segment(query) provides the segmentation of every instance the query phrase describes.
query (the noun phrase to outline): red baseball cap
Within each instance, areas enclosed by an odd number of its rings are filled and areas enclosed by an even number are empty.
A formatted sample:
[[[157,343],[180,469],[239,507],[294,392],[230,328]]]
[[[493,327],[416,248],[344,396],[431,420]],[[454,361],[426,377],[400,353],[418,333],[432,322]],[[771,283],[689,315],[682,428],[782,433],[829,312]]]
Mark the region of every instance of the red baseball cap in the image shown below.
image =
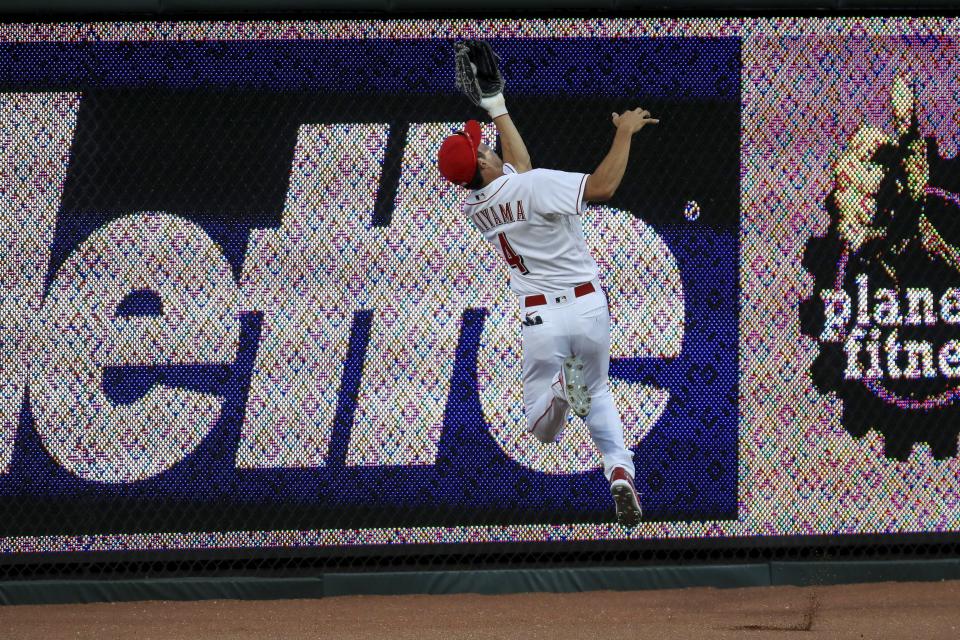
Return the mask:
[[[475,120],[470,120],[465,123],[464,129],[449,136],[443,141],[438,154],[438,168],[442,176],[447,180],[464,187],[473,180],[477,169],[477,150],[481,141],[481,129],[479,123]]]

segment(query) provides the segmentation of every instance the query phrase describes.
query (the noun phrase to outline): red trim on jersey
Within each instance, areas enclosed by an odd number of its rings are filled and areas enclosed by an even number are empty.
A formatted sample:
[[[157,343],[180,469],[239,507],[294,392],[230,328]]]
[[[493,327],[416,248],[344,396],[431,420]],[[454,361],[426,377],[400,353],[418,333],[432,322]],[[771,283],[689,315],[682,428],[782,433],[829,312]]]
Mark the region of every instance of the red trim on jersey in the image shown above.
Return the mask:
[[[496,195],[505,185],[507,181],[504,181],[500,188],[484,200],[480,200],[476,202],[470,203],[469,196],[465,203],[466,205],[479,204],[488,201]]]
[[[578,199],[576,203],[575,209],[578,215],[582,215],[581,205],[583,202],[583,196],[585,192],[585,183],[590,174],[584,174],[581,180],[581,184],[578,190]]]

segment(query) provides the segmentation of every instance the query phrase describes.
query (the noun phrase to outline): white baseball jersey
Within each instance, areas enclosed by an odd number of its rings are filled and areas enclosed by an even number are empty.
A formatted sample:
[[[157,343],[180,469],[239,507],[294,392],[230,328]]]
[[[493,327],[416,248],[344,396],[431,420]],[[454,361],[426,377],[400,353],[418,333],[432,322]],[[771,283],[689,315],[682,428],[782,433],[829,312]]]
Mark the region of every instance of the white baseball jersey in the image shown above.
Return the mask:
[[[566,398],[560,370],[564,358],[572,354],[582,358],[583,374],[593,404],[586,419],[590,434],[603,457],[604,473],[609,480],[614,468],[623,467],[632,478],[635,472],[631,451],[625,446],[621,419],[611,392],[608,377],[610,358],[610,319],[605,295],[599,282],[597,265],[586,246],[581,218],[587,174],[536,169],[520,174],[510,165],[504,163],[504,175],[468,196],[463,211],[510,266],[512,290],[518,295],[523,322],[523,398],[528,430],[542,441],[559,439],[567,420],[569,405]],[[530,308],[525,297],[564,290],[565,296],[547,296]],[[594,284],[587,293],[577,295],[574,287],[586,283]]]
[[[509,164],[503,164],[504,174],[486,186],[471,193],[464,204],[464,212],[511,268],[511,289],[519,296],[573,287],[595,279],[598,274],[597,265],[589,251],[584,238],[581,217],[587,174],[536,169],[520,174]]]

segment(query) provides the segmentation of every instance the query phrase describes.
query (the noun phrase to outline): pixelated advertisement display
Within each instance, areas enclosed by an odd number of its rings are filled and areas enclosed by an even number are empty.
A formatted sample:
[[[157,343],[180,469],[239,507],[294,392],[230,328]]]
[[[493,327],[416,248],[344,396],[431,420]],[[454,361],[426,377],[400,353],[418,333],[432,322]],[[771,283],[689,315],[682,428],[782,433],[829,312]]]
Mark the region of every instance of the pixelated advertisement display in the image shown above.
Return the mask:
[[[17,552],[637,539],[957,530],[957,431],[952,415],[960,369],[960,259],[952,219],[959,197],[954,21],[906,21],[608,20],[179,23],[3,26],[0,30],[0,123],[3,272],[0,293],[0,551]],[[586,210],[583,230],[601,271],[612,315],[611,384],[634,460],[645,522],[631,530],[618,526],[600,460],[584,423],[571,417],[559,443],[542,445],[523,430],[519,310],[507,284],[509,269],[460,214],[463,191],[442,181],[434,165],[440,141],[476,112],[454,88],[450,37],[489,37],[502,60],[508,105],[538,167],[590,172],[613,140],[610,112],[643,105],[662,121],[637,135],[624,181],[613,200]]]

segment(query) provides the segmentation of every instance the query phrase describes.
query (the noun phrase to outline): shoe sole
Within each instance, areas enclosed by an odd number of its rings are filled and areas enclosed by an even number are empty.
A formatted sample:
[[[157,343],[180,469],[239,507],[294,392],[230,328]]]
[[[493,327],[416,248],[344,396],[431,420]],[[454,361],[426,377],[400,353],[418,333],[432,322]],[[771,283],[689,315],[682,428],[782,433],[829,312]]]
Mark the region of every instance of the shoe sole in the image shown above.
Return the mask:
[[[617,520],[620,525],[628,527],[633,527],[640,523],[642,516],[642,511],[635,492],[627,482],[614,482],[611,486],[611,491],[616,507]]]
[[[588,415],[591,407],[591,399],[583,377],[583,363],[578,357],[572,356],[565,359],[564,364],[564,371],[565,391],[568,402],[573,413],[582,418]]]

